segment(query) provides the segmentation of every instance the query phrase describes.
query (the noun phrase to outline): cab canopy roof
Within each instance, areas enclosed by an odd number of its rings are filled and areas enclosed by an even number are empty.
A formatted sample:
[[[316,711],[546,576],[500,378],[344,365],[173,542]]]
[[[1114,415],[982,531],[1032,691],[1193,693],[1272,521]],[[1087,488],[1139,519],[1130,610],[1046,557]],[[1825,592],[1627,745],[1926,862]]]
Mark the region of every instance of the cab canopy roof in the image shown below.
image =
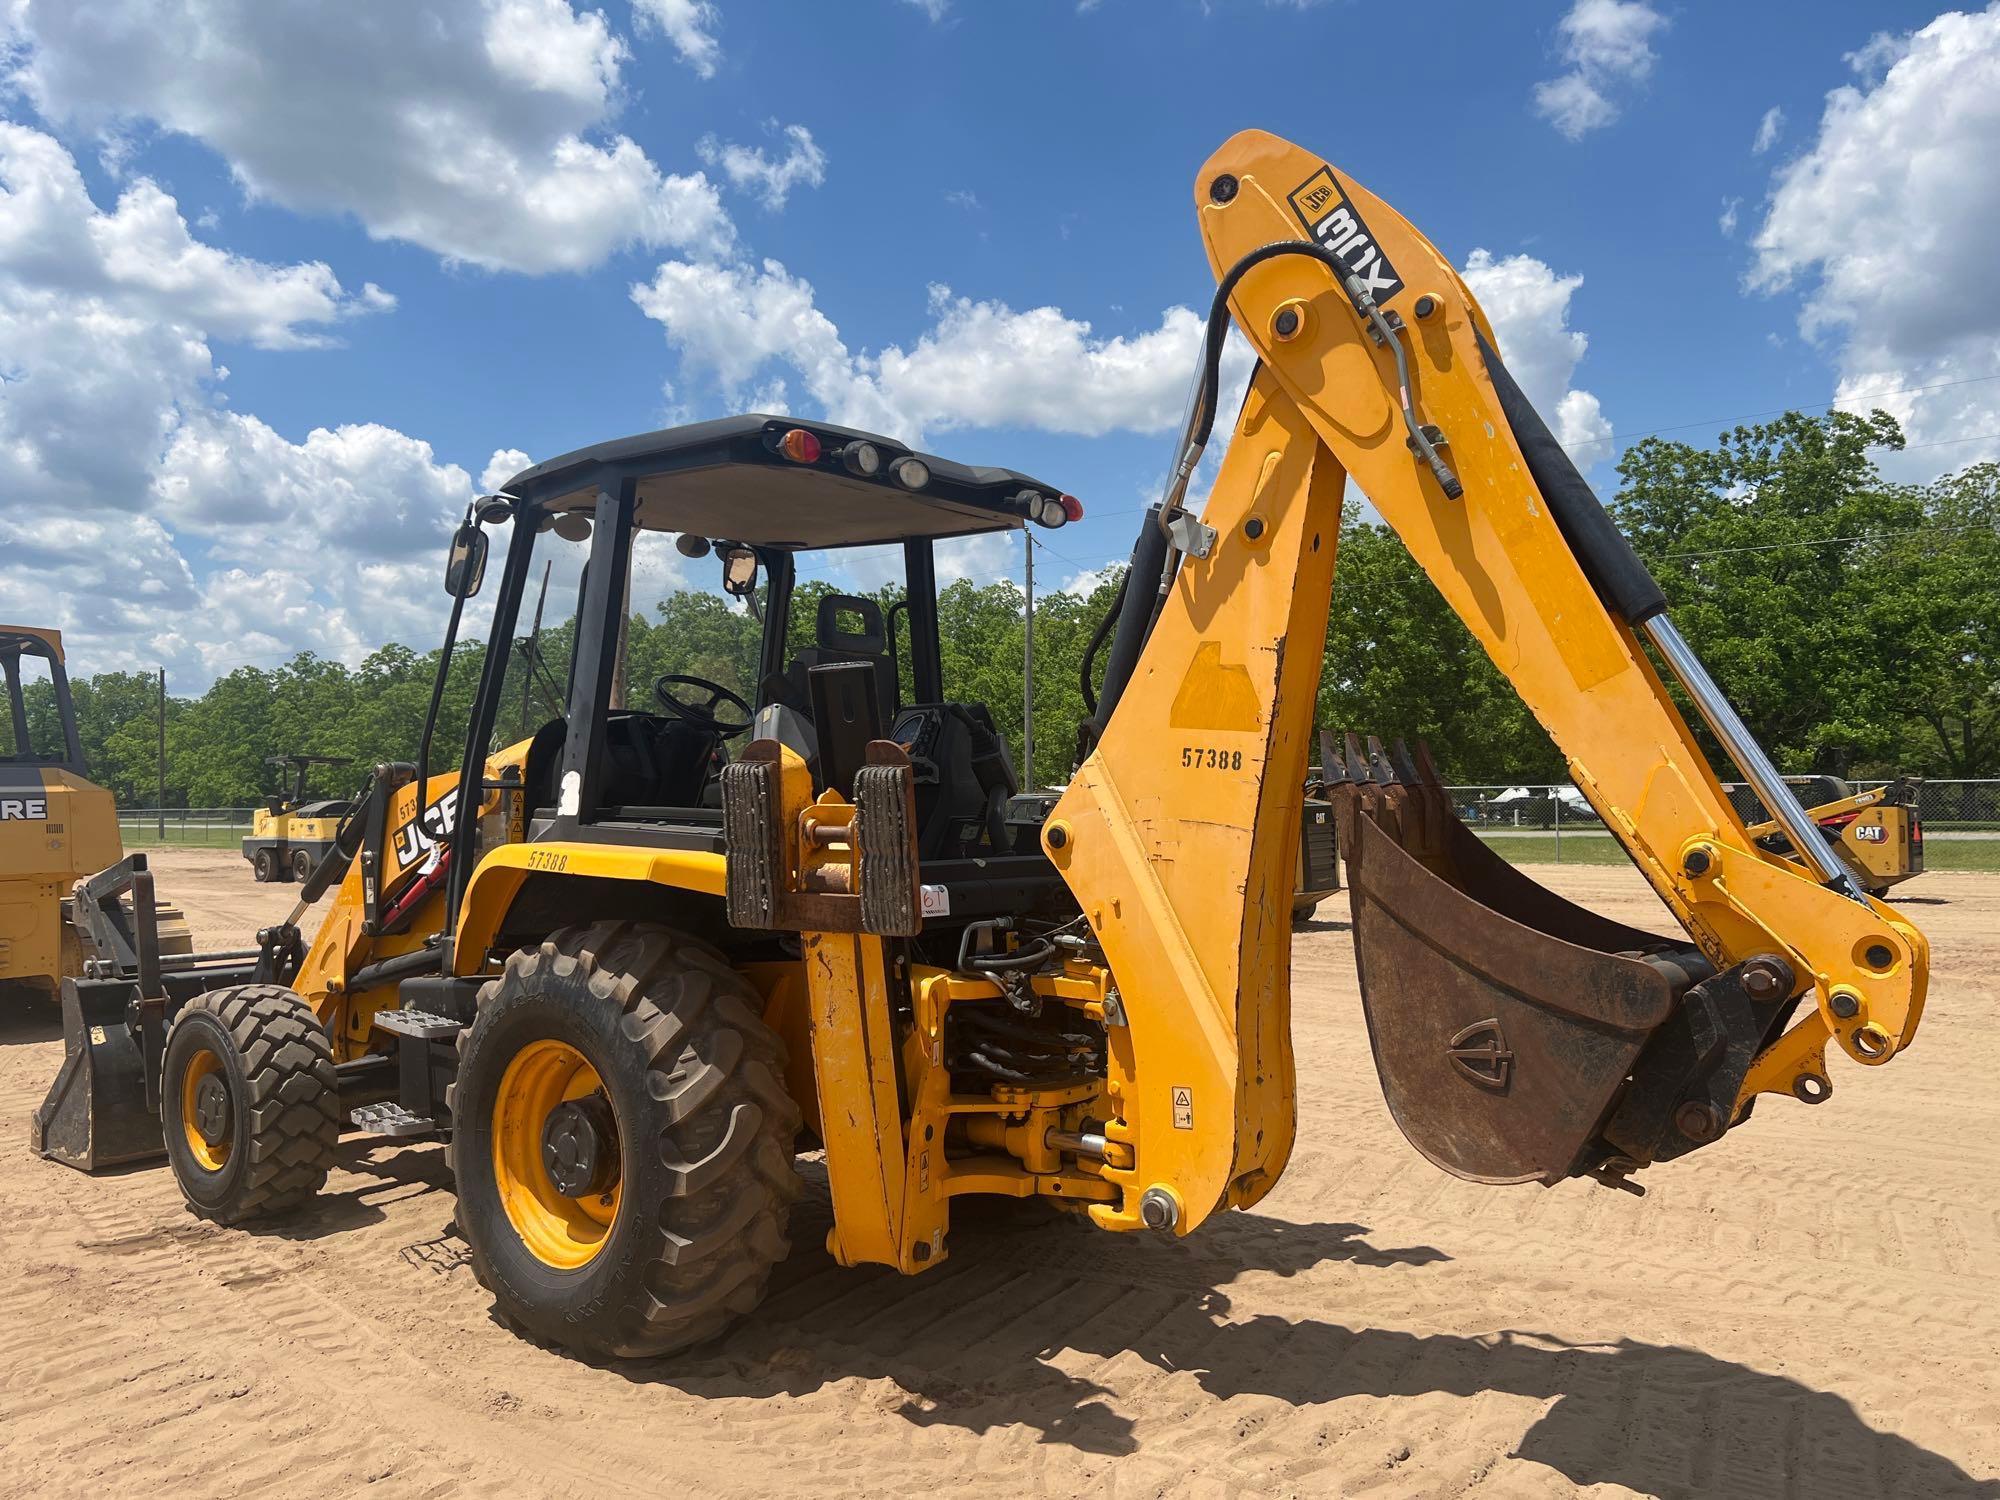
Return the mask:
[[[46,657],[57,662],[64,660],[60,632],[50,628],[0,624],[0,652],[9,655],[27,654]]]
[[[780,549],[816,549],[957,536],[1020,528],[1034,505],[1062,491],[1011,469],[965,466],[868,432],[787,417],[751,413],[628,437],[583,448],[527,469],[508,482],[505,493],[548,510],[591,512],[599,489],[635,481],[639,527]],[[785,441],[796,430],[811,439]]]

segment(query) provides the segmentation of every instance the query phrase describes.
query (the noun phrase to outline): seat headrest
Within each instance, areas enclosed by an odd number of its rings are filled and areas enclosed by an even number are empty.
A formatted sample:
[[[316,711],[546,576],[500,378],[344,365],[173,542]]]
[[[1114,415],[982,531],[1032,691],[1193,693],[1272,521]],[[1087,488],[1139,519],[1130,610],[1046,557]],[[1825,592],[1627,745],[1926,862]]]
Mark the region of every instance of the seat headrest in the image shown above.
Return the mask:
[[[870,598],[830,593],[819,601],[816,620],[816,643],[821,649],[869,655],[884,655],[887,650],[887,637],[880,605]],[[858,617],[860,628],[856,630],[842,630],[842,616]]]

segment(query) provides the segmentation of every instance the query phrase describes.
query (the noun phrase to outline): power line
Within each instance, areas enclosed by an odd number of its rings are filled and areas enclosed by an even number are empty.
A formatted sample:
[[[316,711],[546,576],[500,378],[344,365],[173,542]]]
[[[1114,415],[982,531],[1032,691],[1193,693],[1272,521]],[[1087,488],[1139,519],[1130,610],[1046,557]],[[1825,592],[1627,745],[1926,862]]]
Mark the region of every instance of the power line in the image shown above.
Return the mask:
[[[1838,537],[1808,540],[1804,539],[1710,550],[1659,554],[1660,560],[1686,560],[1799,548],[1820,547],[1859,542],[1886,540],[1901,537],[1984,530],[2000,530],[1991,523],[1979,522],[1948,526],[1930,526]]]

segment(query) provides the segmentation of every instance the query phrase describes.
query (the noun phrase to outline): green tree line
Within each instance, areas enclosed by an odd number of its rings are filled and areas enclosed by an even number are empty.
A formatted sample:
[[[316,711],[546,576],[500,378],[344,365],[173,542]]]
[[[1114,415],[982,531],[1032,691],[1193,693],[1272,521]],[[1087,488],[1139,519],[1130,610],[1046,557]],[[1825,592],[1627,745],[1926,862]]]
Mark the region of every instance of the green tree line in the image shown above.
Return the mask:
[[[1894,420],[1882,414],[1799,415],[1729,430],[1708,448],[1650,437],[1626,450],[1610,510],[1663,586],[1678,624],[1782,768],[1861,777],[1902,772],[1959,778],[2000,774],[2000,464],[1978,464],[1922,487],[1886,480],[1870,455],[1903,443]],[[1321,725],[1428,739],[1445,778],[1462,784],[1562,780],[1561,755],[1390,530],[1350,515],[1343,526],[1317,715]],[[243,667],[167,707],[166,783],[169,806],[245,806],[278,788],[266,757],[291,752],[349,756],[357,765],[316,790],[343,793],[375,761],[415,759],[438,653],[390,643],[353,668],[306,653],[273,670]],[[670,672],[712,678],[753,699],[759,624],[715,594],[682,590],[631,614],[625,647],[629,702],[644,707],[656,676]],[[944,678],[951,697],[984,703],[1019,756],[1025,599],[1017,584],[959,581],[940,594]],[[1089,591],[1038,596],[1035,606],[1036,782],[1066,778],[1084,703],[1080,668],[1089,637],[1116,592],[1115,575]],[[158,776],[155,680],[146,674],[104,673],[72,679],[81,736],[92,773],[130,807],[153,804]],[[561,702],[570,644],[566,620],[511,645],[498,739],[530,732]],[[432,759],[455,765],[485,648],[473,641],[455,651]],[[795,646],[808,644],[821,583],[800,585],[789,625]],[[52,721],[53,698],[41,687],[29,689],[31,726]],[[907,695],[907,633],[898,629]],[[0,754],[12,730],[0,722]]]

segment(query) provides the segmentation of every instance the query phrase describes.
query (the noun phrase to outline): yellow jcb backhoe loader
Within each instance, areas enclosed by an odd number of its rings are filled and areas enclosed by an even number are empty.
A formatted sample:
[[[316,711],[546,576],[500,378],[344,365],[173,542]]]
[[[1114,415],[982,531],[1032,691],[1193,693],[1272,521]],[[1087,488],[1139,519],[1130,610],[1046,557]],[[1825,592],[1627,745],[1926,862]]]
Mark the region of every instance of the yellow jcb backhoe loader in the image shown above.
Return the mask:
[[[438,691],[494,525],[511,527],[482,675],[456,772],[430,772],[431,715],[416,766],[382,767],[300,900],[340,886],[317,935],[267,929],[255,965],[161,966],[145,952],[145,871],[108,875],[133,887],[138,942],[118,973],[65,986],[67,1061],[35,1128],[47,1155],[92,1166],[113,1119],[151,1125],[194,1209],[226,1223],[300,1204],[325,1178],[341,1128],[449,1141],[460,1232],[503,1317],[589,1355],[652,1355],[708,1338],[756,1303],[786,1240],[801,1143],[823,1147],[837,1261],[922,1273],[950,1255],[953,1201],[971,1195],[1046,1199],[1108,1230],[1184,1234],[1276,1185],[1295,1138],[1288,963],[1299,819],[1345,481],[1365,490],[1560,745],[1572,777],[1684,930],[1662,938],[1582,912],[1504,865],[1457,822],[1417,754],[1348,742],[1330,767],[1369,1029],[1390,1109],[1415,1147],[1446,1170],[1487,1183],[1607,1181],[1717,1141],[1769,1093],[1814,1104],[1831,1092],[1830,1051],[1879,1067],[1912,1040],[1929,965],[1922,934],[1855,885],[1673,627],[1657,589],[1507,373],[1483,313],[1448,261],[1388,205],[1299,147],[1249,131],[1201,168],[1194,205],[1217,280],[1196,400],[1167,495],[1142,523],[1105,650],[1086,756],[1039,828],[1008,825],[1015,775],[984,707],[953,698],[941,666],[933,543],[1079,515],[1060,488],[819,422],[744,416],[606,443],[533,467],[467,512],[446,567],[453,609]],[[632,557],[664,530],[686,558],[719,555],[724,589],[761,609],[764,644],[740,683],[665,676],[646,710],[610,706]],[[518,610],[536,564],[581,546],[568,673],[549,672],[547,722],[509,745]],[[805,550],[901,543],[908,597],[892,611],[836,595],[791,634],[796,557]],[[1756,846],[1661,684],[1676,676],[1800,851],[1791,859]],[[1216,417],[1217,369],[1231,319],[1260,357],[1210,498],[1197,516],[1184,496]]]
[[[67,907],[77,880],[120,859],[122,851],[113,793],[88,779],[59,631],[39,627],[0,625],[0,695],[4,695],[5,724],[0,726],[0,1004],[14,991],[47,1001],[55,999],[61,979],[83,974],[87,942]],[[192,951],[191,936],[177,911],[159,910],[161,950],[170,956]],[[41,705],[30,705],[31,689],[41,688]]]

